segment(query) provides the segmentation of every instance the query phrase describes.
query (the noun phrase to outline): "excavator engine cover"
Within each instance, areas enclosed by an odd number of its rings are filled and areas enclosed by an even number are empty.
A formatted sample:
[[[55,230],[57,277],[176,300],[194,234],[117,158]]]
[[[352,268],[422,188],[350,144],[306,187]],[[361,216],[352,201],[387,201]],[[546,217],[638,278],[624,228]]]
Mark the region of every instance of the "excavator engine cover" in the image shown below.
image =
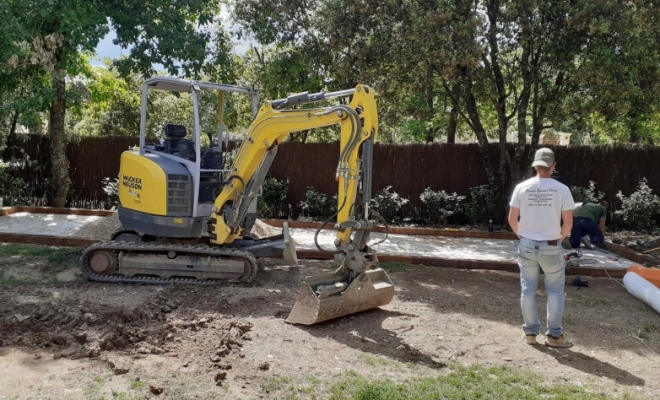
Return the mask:
[[[379,307],[390,303],[394,294],[394,285],[386,273],[382,268],[364,271],[360,274],[348,285],[348,276],[335,273],[327,273],[306,278],[302,283],[298,299],[288,317],[287,322],[297,324],[309,325]]]

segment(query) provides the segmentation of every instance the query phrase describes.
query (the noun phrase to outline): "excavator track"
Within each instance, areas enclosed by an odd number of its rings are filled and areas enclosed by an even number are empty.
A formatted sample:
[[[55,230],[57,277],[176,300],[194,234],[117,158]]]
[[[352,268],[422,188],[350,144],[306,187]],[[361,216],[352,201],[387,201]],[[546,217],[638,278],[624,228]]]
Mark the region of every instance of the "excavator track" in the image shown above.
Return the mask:
[[[215,285],[230,282],[251,282],[255,277],[258,269],[256,259],[251,253],[236,249],[216,247],[208,245],[185,245],[157,242],[140,242],[108,241],[95,244],[85,249],[80,259],[82,273],[87,279],[98,282],[117,283],[171,284]],[[237,259],[242,261],[244,270],[239,278],[227,279],[199,279],[192,277],[179,277],[137,276],[126,276],[120,273],[122,269],[119,263],[121,253],[158,256],[165,256],[174,253],[181,255],[199,257],[217,257],[230,258],[235,264]],[[96,273],[89,264],[93,257],[110,262],[117,262],[110,273]]]

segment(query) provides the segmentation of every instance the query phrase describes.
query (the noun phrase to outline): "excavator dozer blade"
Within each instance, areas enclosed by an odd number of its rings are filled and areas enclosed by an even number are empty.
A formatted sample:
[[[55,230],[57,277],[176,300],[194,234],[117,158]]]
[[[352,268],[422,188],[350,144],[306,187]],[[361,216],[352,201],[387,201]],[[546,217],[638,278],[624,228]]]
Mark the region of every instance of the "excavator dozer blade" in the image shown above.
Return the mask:
[[[288,222],[285,222],[283,226],[283,232],[285,247],[282,254],[284,259],[288,265],[297,265],[298,263],[296,247],[296,244],[294,240],[291,236],[289,232]]]
[[[394,286],[386,273],[382,268],[362,272],[344,290],[342,285],[346,284],[348,280],[346,276],[333,273],[328,273],[309,277],[302,283],[298,299],[288,317],[286,321],[295,324],[309,325],[379,307],[390,303],[394,294]],[[342,291],[330,294],[331,290],[319,294],[315,293],[319,286],[334,286]]]

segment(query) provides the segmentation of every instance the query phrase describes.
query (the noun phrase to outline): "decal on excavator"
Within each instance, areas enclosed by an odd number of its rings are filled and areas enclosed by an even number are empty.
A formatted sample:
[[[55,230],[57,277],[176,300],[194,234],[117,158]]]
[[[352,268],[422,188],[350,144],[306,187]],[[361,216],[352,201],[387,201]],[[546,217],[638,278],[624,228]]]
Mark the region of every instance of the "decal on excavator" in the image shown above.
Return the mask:
[[[122,180],[122,185],[130,189],[142,190],[142,182],[141,178],[139,178],[127,175],[123,175]]]

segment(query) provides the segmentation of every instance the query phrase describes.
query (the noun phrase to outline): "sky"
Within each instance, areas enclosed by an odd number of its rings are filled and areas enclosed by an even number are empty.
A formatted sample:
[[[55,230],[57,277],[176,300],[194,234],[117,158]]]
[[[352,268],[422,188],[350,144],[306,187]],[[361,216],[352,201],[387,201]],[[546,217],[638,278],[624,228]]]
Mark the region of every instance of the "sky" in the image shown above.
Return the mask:
[[[96,53],[97,55],[93,61],[92,59],[92,65],[103,65],[102,59],[107,58],[114,59],[128,54],[130,50],[125,50],[120,47],[113,44],[112,41],[116,38],[116,34],[114,30],[111,30],[105,38],[100,41],[96,49]]]
[[[119,57],[128,55],[130,53],[130,49],[123,49],[119,46],[113,44],[113,40],[116,38],[116,34],[114,30],[111,30],[104,39],[101,40],[96,48],[96,57],[91,62],[92,65],[103,65],[103,59],[106,58],[114,59]],[[242,41],[242,42],[235,42],[234,52],[238,54],[243,54],[249,47],[249,42]]]
[[[93,65],[103,65],[103,59],[108,58],[112,59],[127,55],[130,53],[130,49],[122,49],[120,46],[114,45],[112,41],[116,38],[116,33],[113,29],[106,36],[106,37],[101,40],[96,48],[96,56],[91,63]],[[240,54],[245,53],[249,46],[249,42],[242,41],[235,43],[234,52]],[[226,5],[223,4],[221,10],[220,17],[226,24],[229,20],[229,14],[226,9]],[[162,68],[155,68],[157,69],[163,69]]]

